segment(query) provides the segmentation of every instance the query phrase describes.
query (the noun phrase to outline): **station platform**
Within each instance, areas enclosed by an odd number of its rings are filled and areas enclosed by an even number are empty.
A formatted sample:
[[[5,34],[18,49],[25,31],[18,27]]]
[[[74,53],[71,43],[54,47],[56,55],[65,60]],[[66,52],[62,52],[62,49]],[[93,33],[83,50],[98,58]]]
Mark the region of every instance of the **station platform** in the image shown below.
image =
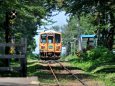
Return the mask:
[[[0,86],[39,86],[39,82],[37,77],[0,77]]]

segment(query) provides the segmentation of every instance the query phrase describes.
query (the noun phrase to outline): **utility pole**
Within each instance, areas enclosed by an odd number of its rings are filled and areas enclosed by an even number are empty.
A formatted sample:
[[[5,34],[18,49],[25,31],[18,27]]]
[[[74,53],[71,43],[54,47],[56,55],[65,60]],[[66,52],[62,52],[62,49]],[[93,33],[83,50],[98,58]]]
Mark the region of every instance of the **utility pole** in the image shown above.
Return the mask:
[[[71,56],[73,52],[72,51],[73,51],[72,47],[73,49],[73,42],[70,42],[71,45]]]
[[[78,35],[78,50],[81,51],[82,51],[82,47],[81,36],[80,23],[80,18],[79,13],[77,13],[77,17],[78,23],[77,21],[77,26],[78,30],[77,28],[79,34]]]
[[[76,44],[77,38],[73,38],[73,44],[74,42],[73,46],[74,50],[74,56],[75,54],[76,48]]]
[[[6,14],[5,19],[4,27],[5,31],[5,39],[6,43],[10,43],[12,38],[11,30],[12,32],[11,27],[13,25],[12,20],[15,19],[17,14],[15,10],[11,10],[13,11],[6,12],[5,16]],[[6,55],[10,54],[10,47],[6,46],[5,49],[5,54],[8,54]],[[9,60],[7,59],[5,59],[4,64],[7,66],[9,66]]]

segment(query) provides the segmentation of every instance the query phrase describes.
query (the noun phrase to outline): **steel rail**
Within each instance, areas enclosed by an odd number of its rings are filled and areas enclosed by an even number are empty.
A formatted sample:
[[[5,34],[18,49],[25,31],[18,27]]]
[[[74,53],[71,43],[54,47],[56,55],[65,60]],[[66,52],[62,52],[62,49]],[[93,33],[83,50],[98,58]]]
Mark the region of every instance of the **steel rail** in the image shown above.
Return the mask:
[[[74,74],[68,69],[61,64],[60,62],[56,61],[54,61],[60,64],[63,68],[75,77],[78,81],[82,83],[83,86],[89,86],[87,84],[82,81]]]
[[[58,86],[60,86],[60,84],[52,68],[51,67],[51,66],[48,62],[48,65],[56,81]]]

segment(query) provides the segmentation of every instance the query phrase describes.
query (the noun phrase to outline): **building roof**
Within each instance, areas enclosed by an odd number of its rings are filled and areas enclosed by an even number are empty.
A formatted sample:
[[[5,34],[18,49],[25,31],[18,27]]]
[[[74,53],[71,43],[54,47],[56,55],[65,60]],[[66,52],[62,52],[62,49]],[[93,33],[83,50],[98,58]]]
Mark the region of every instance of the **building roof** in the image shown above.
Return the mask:
[[[95,34],[89,35],[83,35],[85,34],[79,36],[82,38],[95,38],[96,35]]]

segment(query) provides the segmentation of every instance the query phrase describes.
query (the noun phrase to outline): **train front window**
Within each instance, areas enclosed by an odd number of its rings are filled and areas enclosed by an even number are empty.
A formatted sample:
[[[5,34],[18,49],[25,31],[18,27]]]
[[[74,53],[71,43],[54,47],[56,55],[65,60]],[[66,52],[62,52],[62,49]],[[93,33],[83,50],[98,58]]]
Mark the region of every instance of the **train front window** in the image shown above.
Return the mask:
[[[41,37],[41,43],[46,43],[47,42],[46,39],[47,35],[46,34],[42,34]]]
[[[48,36],[48,43],[53,43],[53,36]]]
[[[55,34],[55,43],[60,43],[61,39],[60,34]]]

